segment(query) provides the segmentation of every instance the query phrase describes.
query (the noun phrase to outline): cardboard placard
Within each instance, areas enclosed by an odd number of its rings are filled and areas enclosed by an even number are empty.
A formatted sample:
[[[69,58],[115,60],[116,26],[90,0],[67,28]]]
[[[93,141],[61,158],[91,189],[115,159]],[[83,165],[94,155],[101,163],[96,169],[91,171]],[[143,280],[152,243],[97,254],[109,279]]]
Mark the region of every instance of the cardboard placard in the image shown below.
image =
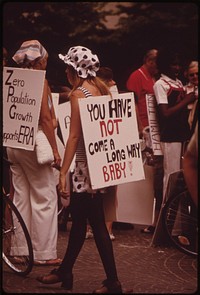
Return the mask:
[[[3,146],[26,149],[27,150],[34,150],[36,133],[37,133],[40,110],[44,84],[45,75],[45,71],[25,69],[14,68],[10,67],[4,67],[3,72]]]
[[[96,189],[119,184],[143,179],[145,178],[144,173],[138,130],[133,93],[125,93],[113,95],[112,100],[109,95],[79,99],[79,106],[87,158],[91,181],[92,188]]]

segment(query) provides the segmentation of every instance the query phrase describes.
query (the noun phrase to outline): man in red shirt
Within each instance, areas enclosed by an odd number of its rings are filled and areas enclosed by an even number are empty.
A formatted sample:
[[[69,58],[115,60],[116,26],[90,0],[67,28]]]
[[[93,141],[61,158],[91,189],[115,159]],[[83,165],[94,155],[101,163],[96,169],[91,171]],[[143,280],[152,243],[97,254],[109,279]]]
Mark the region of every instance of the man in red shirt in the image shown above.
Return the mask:
[[[136,97],[136,103],[137,109],[139,116],[143,129],[147,126],[149,125],[148,120],[147,110],[146,103],[146,94],[154,94],[153,86],[156,80],[156,77],[158,73],[157,65],[156,64],[156,60],[158,51],[155,49],[150,49],[145,55],[143,61],[143,65],[138,69],[132,72],[127,81],[126,86],[129,91],[133,91]]]
[[[158,70],[156,61],[157,59],[158,50],[154,49],[150,49],[144,56],[143,61],[143,65],[139,68],[132,72],[129,77],[126,84],[126,88],[130,91],[134,92],[136,105],[136,109],[138,124],[139,134],[143,136],[146,140],[146,145],[149,138],[145,138],[145,128],[149,126],[147,109],[146,102],[146,94],[153,94],[154,96],[154,91],[153,86],[156,81],[158,77]],[[141,231],[144,233],[152,233],[154,232],[162,200],[162,190],[163,166],[162,161],[163,163],[163,156],[154,156],[154,188],[156,201],[155,216],[153,226],[149,226]]]

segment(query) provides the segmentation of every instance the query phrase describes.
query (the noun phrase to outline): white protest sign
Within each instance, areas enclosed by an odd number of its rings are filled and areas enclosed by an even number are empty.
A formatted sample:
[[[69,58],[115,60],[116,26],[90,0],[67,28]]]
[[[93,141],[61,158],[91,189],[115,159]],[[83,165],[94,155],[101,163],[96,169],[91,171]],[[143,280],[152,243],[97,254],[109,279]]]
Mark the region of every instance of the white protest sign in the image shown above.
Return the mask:
[[[69,135],[70,128],[71,114],[71,105],[69,101],[61,104],[58,104],[57,108],[58,118],[59,123],[62,136],[64,143],[64,149],[62,153],[62,154],[64,158],[65,148]],[[75,156],[70,166],[70,169],[73,170],[75,161]]]
[[[146,101],[147,109],[149,124],[150,134],[152,146],[153,151],[154,155],[163,155],[161,148],[160,141],[160,135],[158,121],[157,119],[156,104],[155,96],[150,94],[147,94],[146,97]]]
[[[109,88],[109,89],[112,94],[112,95],[119,94],[118,88],[117,85],[114,85]]]
[[[70,102],[64,102],[66,103],[59,104],[57,108],[58,114],[58,118],[62,135],[64,143],[65,147],[69,136],[70,125],[71,115],[71,107]]]
[[[52,100],[54,108],[56,119],[58,118],[58,111],[59,97],[59,93],[51,93],[52,97]]]
[[[135,110],[134,97],[134,93],[124,93],[122,94],[118,94],[111,99],[110,95],[79,99],[79,106],[87,158],[91,181],[92,187],[94,189],[125,183],[145,178],[142,160],[138,129]]]
[[[35,140],[36,133],[38,128],[38,123],[44,84],[45,75],[45,71],[34,70],[26,69],[21,69],[9,67],[4,67],[3,72],[3,145],[9,147],[22,148],[28,150],[34,150]]]
[[[154,189],[153,185],[154,173],[152,166],[144,165],[145,179],[128,183],[121,184],[117,186],[117,204],[118,204],[116,212],[117,217],[117,221],[126,222],[136,224],[140,224],[149,225],[153,224],[155,206]]]

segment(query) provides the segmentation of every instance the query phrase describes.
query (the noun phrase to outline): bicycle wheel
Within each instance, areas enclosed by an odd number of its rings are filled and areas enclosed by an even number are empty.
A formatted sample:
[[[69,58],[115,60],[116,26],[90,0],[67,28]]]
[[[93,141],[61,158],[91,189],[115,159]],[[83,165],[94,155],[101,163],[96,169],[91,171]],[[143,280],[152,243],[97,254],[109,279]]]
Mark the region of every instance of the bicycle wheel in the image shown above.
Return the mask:
[[[20,275],[24,276],[31,272],[33,265],[33,250],[31,240],[26,226],[19,212],[13,203],[7,195],[3,195],[3,212],[2,235],[2,257],[4,261],[7,265],[10,268],[16,273]]]
[[[185,253],[197,256],[198,252],[198,234],[197,213],[197,209],[194,204],[192,200],[188,191],[186,190],[179,194],[172,197],[168,199],[163,209],[163,219],[164,227],[169,237],[172,242],[177,248]]]

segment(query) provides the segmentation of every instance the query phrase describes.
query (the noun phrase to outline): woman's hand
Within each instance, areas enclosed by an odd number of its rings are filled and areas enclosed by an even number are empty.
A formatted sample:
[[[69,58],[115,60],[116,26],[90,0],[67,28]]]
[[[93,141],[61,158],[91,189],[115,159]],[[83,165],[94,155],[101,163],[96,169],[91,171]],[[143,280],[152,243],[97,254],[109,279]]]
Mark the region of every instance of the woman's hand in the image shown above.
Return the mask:
[[[61,158],[58,151],[56,150],[57,151],[53,151],[54,158],[54,162],[53,162],[52,166],[59,170],[60,170],[61,160]]]
[[[70,193],[68,189],[67,190],[66,178],[66,174],[60,173],[59,177],[59,181],[58,188],[60,195],[62,198],[67,199],[70,195]]]

